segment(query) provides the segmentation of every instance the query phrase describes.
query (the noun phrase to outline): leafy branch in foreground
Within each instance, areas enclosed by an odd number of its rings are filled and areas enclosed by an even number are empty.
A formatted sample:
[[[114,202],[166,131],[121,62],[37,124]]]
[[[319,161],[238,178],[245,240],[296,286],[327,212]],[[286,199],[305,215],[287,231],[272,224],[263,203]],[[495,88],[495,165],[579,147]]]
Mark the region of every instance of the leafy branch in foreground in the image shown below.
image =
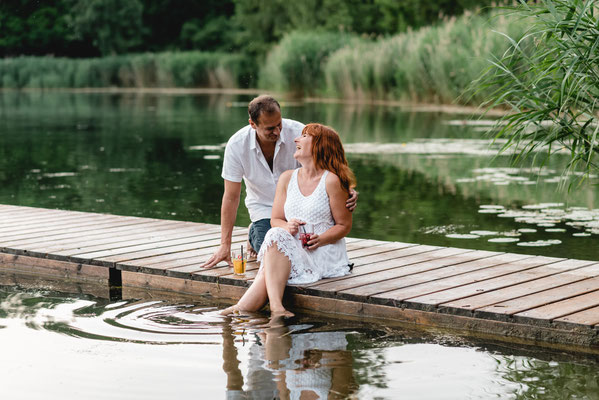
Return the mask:
[[[497,136],[508,139],[502,150],[514,150],[517,162],[532,155],[533,162],[540,160],[542,165],[555,152],[568,152],[571,157],[563,174],[576,174],[585,177],[599,170],[597,159],[599,153],[597,104],[599,95],[599,33],[597,0],[540,0],[533,5],[520,0],[518,5],[506,8],[509,18],[524,18],[530,21],[530,28],[521,38],[513,38],[503,34],[510,43],[508,50],[501,56],[491,61],[491,66],[473,85],[473,93],[491,92],[483,106],[487,109],[502,107],[509,111],[497,124]]]

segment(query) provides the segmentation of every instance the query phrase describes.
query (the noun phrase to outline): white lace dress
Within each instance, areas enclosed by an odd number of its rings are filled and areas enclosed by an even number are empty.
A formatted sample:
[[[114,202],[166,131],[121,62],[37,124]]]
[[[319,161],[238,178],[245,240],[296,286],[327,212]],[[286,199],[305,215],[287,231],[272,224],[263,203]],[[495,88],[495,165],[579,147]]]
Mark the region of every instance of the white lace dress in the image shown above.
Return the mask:
[[[343,276],[349,274],[348,258],[344,238],[332,244],[325,245],[314,250],[308,250],[303,247],[298,234],[294,237],[284,228],[274,227],[267,232],[257,260],[261,262],[267,248],[276,243],[279,250],[287,256],[291,263],[291,270],[287,284],[307,284],[315,282],[323,278],[327,278]],[[314,225],[314,233],[320,235],[335,224],[331,211],[325,181],[328,171],[324,172],[314,192],[310,196],[305,196],[300,192],[297,180],[298,168],[293,173],[287,188],[287,195],[284,207],[285,218],[289,220],[295,218]]]

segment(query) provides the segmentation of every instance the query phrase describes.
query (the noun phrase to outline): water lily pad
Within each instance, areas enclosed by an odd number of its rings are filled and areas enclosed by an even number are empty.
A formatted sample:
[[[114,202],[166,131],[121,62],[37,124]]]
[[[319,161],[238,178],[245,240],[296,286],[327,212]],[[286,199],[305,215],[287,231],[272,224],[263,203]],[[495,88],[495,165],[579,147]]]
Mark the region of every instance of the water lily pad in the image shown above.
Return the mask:
[[[502,233],[503,236],[508,237],[517,237],[521,236],[521,233],[516,231],[508,231],[510,232],[506,232]]]
[[[504,209],[505,207],[501,205],[480,205],[479,208],[484,209]]]
[[[487,214],[497,214],[502,213],[506,210],[502,209],[480,209],[479,208],[478,213]]]
[[[519,240],[518,238],[508,237],[497,237],[499,238],[494,238],[488,239],[488,242],[497,243],[509,243],[518,242]]]
[[[533,247],[543,247],[552,245],[561,244],[561,240],[540,240],[529,242],[521,242],[517,243],[518,246]]]
[[[470,234],[475,235],[482,236],[486,236],[495,235],[498,233],[495,231],[477,230],[473,231],[471,231]]]
[[[523,233],[536,233],[537,231],[537,229],[529,228],[522,228],[518,229],[518,232]]]
[[[470,234],[448,234],[444,237],[455,239],[476,239],[480,237],[481,236]]]
[[[562,228],[549,228],[544,230],[547,232],[556,233],[561,233],[566,232],[566,229]]]
[[[571,236],[580,237],[586,237],[591,236],[591,233],[585,232],[577,232],[579,233],[575,233]]]

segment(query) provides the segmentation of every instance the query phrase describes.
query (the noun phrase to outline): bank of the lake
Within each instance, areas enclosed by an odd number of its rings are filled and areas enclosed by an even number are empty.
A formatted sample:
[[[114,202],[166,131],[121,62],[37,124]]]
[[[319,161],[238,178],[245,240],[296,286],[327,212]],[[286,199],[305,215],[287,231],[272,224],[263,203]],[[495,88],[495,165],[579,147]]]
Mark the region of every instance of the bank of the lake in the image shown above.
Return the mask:
[[[243,53],[223,53],[191,51],[133,54],[97,58],[73,59],[54,57],[21,57],[0,59],[0,88],[83,88],[87,87],[154,88],[166,87],[189,88],[239,88],[258,87],[299,96],[333,97],[351,100],[355,99],[393,101],[413,103],[479,105],[494,88],[487,88],[472,96],[464,94],[470,84],[477,79],[490,64],[488,60],[503,54],[510,42],[496,31],[518,38],[526,29],[526,21],[492,12],[482,14],[467,13],[459,17],[448,18],[439,24],[389,37],[370,38],[344,33],[295,31],[285,35],[277,46],[273,47],[266,58],[255,59]]]

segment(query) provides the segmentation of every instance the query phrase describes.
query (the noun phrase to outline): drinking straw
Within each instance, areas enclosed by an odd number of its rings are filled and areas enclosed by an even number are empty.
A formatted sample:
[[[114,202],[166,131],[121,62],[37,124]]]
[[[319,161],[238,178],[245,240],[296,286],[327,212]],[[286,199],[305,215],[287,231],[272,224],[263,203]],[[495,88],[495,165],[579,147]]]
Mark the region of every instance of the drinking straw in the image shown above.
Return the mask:
[[[243,254],[243,245],[241,245],[241,260],[243,260],[244,259]]]
[[[304,225],[300,225],[300,227],[302,231],[302,233],[306,234],[304,233],[306,233]]]

